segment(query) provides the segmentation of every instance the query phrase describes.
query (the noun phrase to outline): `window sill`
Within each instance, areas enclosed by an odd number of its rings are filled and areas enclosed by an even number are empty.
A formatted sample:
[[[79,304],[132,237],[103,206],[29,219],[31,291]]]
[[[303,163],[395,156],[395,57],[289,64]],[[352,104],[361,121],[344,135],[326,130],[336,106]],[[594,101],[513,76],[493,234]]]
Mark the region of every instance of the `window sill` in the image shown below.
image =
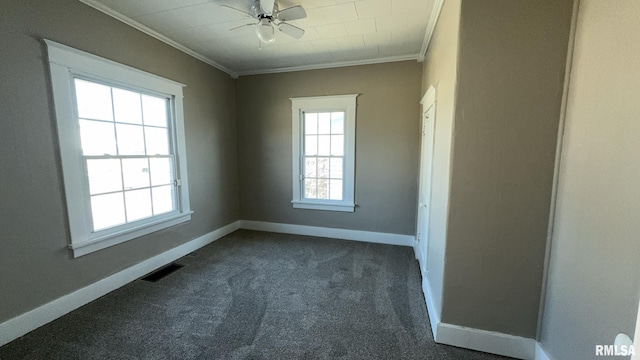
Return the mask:
[[[301,209],[322,210],[330,211],[351,212],[355,212],[355,204],[352,203],[348,204],[343,203],[339,204],[334,203],[320,202],[295,201],[294,201],[292,200],[293,208]]]
[[[69,247],[73,252],[75,258],[106,248],[158,231],[178,224],[186,222],[191,220],[191,215],[194,211],[190,211],[177,214],[150,222],[145,223],[135,227],[126,229],[118,232],[105,235],[84,241],[72,243]]]

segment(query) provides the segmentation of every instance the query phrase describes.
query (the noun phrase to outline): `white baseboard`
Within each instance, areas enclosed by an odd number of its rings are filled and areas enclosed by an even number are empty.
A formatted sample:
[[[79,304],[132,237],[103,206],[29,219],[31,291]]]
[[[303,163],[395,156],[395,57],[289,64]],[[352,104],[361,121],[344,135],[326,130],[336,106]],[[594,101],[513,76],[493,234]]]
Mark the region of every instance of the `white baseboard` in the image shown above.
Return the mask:
[[[413,246],[415,237],[407,235],[383,233],[331,228],[239,220],[137,264],[101,280],[4,322],[0,324],[0,346],[20,337],[37,328],[60,317],[145,275],[154,270],[172,262],[226,235],[241,228],[255,230],[333,238],[405,246]]]
[[[539,342],[537,342],[535,348],[535,360],[551,360],[551,358],[544,350]]]
[[[153,271],[211,243],[216,240],[241,228],[255,230],[343,239],[404,246],[413,246],[415,237],[408,235],[394,234],[342,229],[297,225],[239,220],[137,264],[101,280],[4,322],[0,324],[0,347],[52,321]]]
[[[431,327],[434,339],[437,339],[438,325],[440,322],[440,309],[436,307],[434,299],[430,287],[427,276],[423,276],[422,281],[422,288],[426,304],[430,322]]]
[[[240,220],[239,220],[160,254],[94,283],[0,324],[0,347],[19,337],[141,277],[156,269],[168,264],[241,228],[245,229],[334,238],[404,246],[414,246],[414,236],[352,230]],[[435,305],[426,276],[423,279],[423,290],[433,332],[436,342],[492,353],[524,359],[551,360],[537,342],[531,339],[443,323],[440,320],[440,312]]]
[[[436,338],[436,342],[475,350],[522,359],[534,359],[536,342],[532,339],[495,332],[444,323],[439,323]]]
[[[535,340],[501,333],[472,328],[465,327],[441,322],[441,309],[436,307],[436,305],[427,276],[423,273],[422,282],[422,287],[434,340],[438,343],[444,344],[506,356],[522,359],[549,360],[547,357],[538,357],[538,351],[544,353]]]
[[[414,242],[415,237],[410,235],[395,234],[343,229],[322,227],[265,222],[245,220],[240,220],[240,227],[244,229],[262,231],[291,234],[332,238],[377,243],[412,247]]]
[[[68,313],[155,270],[207,245],[240,228],[240,221],[234,222],[172,249],[153,257],[76,291],[41,306],[0,324],[0,346],[20,337],[35,329]]]
[[[419,256],[419,252],[418,245],[417,241],[414,241],[412,245],[414,252],[414,256],[416,260],[420,263],[421,260]]]
[[[425,252],[420,248],[420,244],[418,241],[414,241],[414,245],[413,245],[415,257],[418,262],[420,271],[422,277],[425,278],[427,277],[427,270],[426,261],[427,261]]]

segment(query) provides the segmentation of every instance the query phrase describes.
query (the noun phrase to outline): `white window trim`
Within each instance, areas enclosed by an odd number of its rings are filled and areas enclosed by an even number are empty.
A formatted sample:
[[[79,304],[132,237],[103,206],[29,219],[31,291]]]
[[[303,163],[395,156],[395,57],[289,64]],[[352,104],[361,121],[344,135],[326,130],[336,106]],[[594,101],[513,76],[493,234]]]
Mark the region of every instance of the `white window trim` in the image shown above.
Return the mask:
[[[187,171],[182,89],[185,85],[48,40],[44,39],[47,47],[62,167],[71,241],[69,248],[73,250],[74,258],[191,220],[191,212],[190,208]],[[74,76],[81,76],[102,79],[107,83],[116,86],[133,87],[167,95],[171,98],[173,118],[176,183],[178,187],[177,211],[132,223],[128,226],[118,227],[118,230],[93,232],[91,226],[91,213],[87,199],[89,195],[85,178],[78,123],[76,115],[73,87]]]
[[[355,212],[355,134],[356,112],[356,99],[359,94],[348,94],[344,95],[289,98],[292,102],[292,180],[293,198],[292,203],[294,208],[303,209],[324,210],[350,212]],[[328,111],[345,111],[345,151],[344,155],[345,167],[343,177],[344,188],[343,200],[319,200],[303,198],[303,184],[302,163],[304,159],[302,139],[303,135],[303,112],[325,112]]]

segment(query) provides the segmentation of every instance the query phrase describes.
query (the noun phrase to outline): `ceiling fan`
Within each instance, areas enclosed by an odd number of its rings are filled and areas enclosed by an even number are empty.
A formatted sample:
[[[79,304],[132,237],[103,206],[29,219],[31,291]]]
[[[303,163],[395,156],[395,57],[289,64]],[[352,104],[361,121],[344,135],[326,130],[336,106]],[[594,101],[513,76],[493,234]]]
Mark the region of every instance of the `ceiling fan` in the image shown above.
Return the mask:
[[[280,10],[275,0],[254,0],[251,6],[250,11],[246,11],[225,5],[223,7],[236,11],[248,16],[256,18],[259,22],[243,25],[230,29],[231,31],[250,26],[254,26],[257,36],[262,43],[271,43],[275,41],[275,28],[287,35],[299,40],[304,35],[305,30],[286,22],[306,18],[307,15],[303,7],[299,5]]]

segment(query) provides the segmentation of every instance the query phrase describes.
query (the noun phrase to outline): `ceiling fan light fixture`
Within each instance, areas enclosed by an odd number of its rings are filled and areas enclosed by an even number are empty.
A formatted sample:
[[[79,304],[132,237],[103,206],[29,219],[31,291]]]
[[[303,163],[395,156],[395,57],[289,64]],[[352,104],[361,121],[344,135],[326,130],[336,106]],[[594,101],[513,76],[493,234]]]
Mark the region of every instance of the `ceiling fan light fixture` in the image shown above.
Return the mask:
[[[240,9],[227,5],[221,5],[221,7],[229,9],[242,14],[246,17],[255,17],[259,22],[241,25],[230,29],[230,31],[253,26],[260,43],[268,44],[275,42],[276,28],[282,33],[295,39],[301,39],[305,32],[303,29],[286,22],[306,18],[307,14],[302,6],[298,5],[290,7],[280,10],[276,0],[253,0],[252,4],[249,11]]]
[[[275,31],[273,25],[269,19],[264,18],[261,19],[259,24],[255,26],[256,33],[260,41],[266,44],[271,43],[275,41]]]

